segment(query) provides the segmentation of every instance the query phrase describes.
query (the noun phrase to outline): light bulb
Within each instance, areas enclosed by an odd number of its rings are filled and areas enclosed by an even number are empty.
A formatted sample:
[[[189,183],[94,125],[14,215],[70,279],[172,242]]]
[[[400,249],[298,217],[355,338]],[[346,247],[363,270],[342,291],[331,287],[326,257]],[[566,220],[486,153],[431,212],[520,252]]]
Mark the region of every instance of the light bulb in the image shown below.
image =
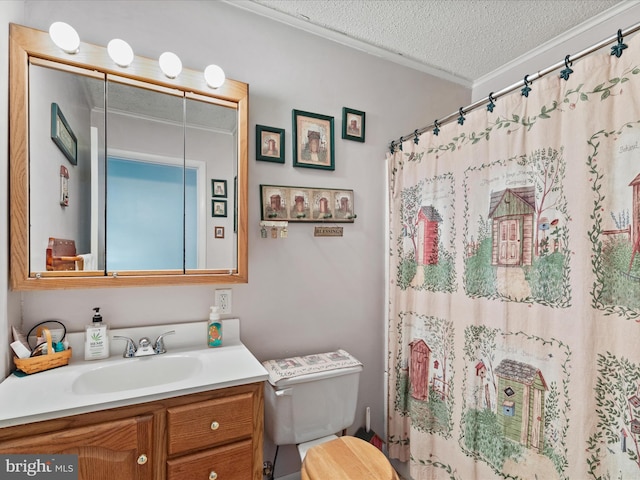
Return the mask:
[[[67,53],[74,54],[79,51],[80,42],[79,35],[73,27],[64,22],[53,22],[49,29],[49,34],[55,45]]]
[[[121,39],[112,39],[107,46],[107,50],[110,57],[118,66],[123,67],[128,67],[132,63],[134,56],[133,50],[127,42]]]
[[[175,54],[171,52],[165,52],[160,55],[159,60],[159,64],[162,71],[168,78],[174,79],[181,73],[182,69],[182,63],[179,57]]]
[[[218,88],[224,84],[226,78],[224,72],[220,66],[214,65],[210,65],[205,68],[204,72],[204,76],[207,84],[210,88]]]

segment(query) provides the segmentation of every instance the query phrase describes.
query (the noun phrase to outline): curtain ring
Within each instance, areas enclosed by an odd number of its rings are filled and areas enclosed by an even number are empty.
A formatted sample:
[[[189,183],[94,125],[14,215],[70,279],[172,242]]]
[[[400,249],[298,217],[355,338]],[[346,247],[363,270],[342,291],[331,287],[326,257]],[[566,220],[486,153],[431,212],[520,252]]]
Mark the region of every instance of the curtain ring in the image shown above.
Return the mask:
[[[623,38],[621,29],[619,29],[617,33],[617,40],[618,40],[617,44],[611,47],[611,55],[615,55],[619,59],[623,52],[623,50],[627,48],[627,45],[623,43]]]
[[[565,62],[565,69],[561,70],[559,77],[565,80],[568,80],[570,75],[574,72],[573,71],[570,67],[572,65],[572,61],[570,59],[570,55],[566,55],[564,62]]]
[[[464,118],[465,113],[462,107],[460,107],[459,110],[459,116],[457,120],[457,121],[459,125],[463,125],[465,120],[465,116]]]
[[[390,153],[393,154],[395,153],[395,142],[393,141],[391,141],[390,148]]]
[[[418,131],[417,128],[414,132],[414,142],[417,146],[419,143],[419,138]]]
[[[487,111],[492,112],[495,106],[495,100],[497,100],[493,97],[493,93],[495,92],[490,92],[489,97],[488,95],[489,102],[487,105]]]
[[[572,61],[570,61],[570,55],[566,55],[565,60],[565,67],[568,69],[571,65],[572,67]]]
[[[531,87],[528,85],[531,85],[532,81],[531,83],[528,79],[529,75],[525,75],[524,80],[524,86],[521,90],[521,95],[525,97],[527,97],[531,90]]]
[[[435,120],[434,121],[434,125],[433,134],[437,137],[440,131],[440,127],[437,119]]]
[[[398,142],[398,146],[400,151],[403,151],[403,139],[404,138],[400,137]]]

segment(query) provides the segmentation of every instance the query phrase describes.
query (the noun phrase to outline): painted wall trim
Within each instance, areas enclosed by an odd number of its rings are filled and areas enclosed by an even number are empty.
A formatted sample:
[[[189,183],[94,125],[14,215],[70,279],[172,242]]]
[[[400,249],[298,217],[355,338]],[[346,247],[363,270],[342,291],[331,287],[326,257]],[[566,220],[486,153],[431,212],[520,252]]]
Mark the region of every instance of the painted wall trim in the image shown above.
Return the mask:
[[[630,9],[640,5],[640,0],[628,0],[606,10],[600,14],[568,30],[562,34],[540,45],[534,49],[526,53],[503,65],[497,69],[473,81],[472,88],[474,93],[473,97],[474,101],[487,95],[489,92],[475,94],[484,85],[493,81],[509,72],[516,70],[521,70],[523,76],[527,73],[534,73],[526,71],[527,64],[531,63],[536,58],[552,50],[560,47],[575,37],[588,32],[593,29]],[[621,25],[617,28],[624,28],[635,22],[631,21],[627,24]],[[550,62],[546,65],[540,66],[540,69],[547,67],[554,62]],[[590,44],[594,44],[607,37],[595,40]],[[564,57],[564,54],[555,60],[560,62]],[[565,55],[578,52],[567,51]],[[506,82],[505,86],[512,83],[514,82]],[[583,48],[587,48],[590,45],[584,45]],[[617,33],[613,31],[609,35]]]
[[[417,70],[471,89],[475,91],[485,84],[493,81],[508,71],[514,70],[527,64],[533,59],[564,44],[571,39],[586,32],[636,6],[640,4],[640,0],[631,0],[623,1],[586,21],[568,30],[562,34],[540,45],[534,49],[507,63],[495,70],[473,81],[452,74],[438,68],[425,65],[388,50],[371,45],[330,29],[311,24],[303,19],[295,17],[249,0],[221,0],[228,4],[251,12],[338,43],[384,59],[403,66]],[[623,28],[627,25],[622,25],[618,28]]]
[[[382,48],[371,45],[330,29],[314,25],[301,18],[297,18],[249,0],[221,0],[229,5],[240,8],[321,37],[360,51],[409,68],[422,72],[467,88],[472,88],[472,83],[468,80],[440,69],[428,66]]]

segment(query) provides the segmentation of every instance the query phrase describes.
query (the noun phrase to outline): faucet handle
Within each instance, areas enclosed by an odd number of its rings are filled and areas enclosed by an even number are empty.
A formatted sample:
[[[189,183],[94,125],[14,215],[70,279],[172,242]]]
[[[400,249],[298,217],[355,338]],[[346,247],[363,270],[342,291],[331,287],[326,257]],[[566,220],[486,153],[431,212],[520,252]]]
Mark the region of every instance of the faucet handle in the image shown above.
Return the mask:
[[[154,352],[157,354],[161,354],[166,353],[166,351],[164,343],[164,337],[168,335],[176,334],[175,330],[171,330],[160,335],[157,338],[154,345]]]
[[[119,336],[115,335],[112,339],[122,339],[126,341],[127,343],[125,347],[125,349],[123,353],[123,357],[128,358],[134,357],[137,350],[135,343],[131,338],[124,336]]]

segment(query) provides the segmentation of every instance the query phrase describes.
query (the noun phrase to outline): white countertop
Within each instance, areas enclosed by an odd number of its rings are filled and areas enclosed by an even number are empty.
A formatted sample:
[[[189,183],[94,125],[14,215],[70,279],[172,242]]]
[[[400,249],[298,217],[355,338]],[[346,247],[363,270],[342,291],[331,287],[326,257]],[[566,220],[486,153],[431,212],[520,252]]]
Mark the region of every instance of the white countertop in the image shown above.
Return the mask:
[[[121,353],[125,342],[116,342],[122,348],[119,355],[102,360],[84,361],[75,348],[69,365],[21,377],[12,374],[0,384],[0,428],[128,405],[143,403],[166,398],[263,381],[269,376],[261,364],[239,340],[238,319],[230,319],[223,322],[223,347],[207,348],[206,343],[201,337],[195,346],[188,346],[187,338],[193,338],[193,330],[206,333],[206,322],[190,324],[156,327],[158,331],[177,330],[176,335],[166,337],[167,353],[143,358],[123,358]],[[201,366],[196,370],[184,373],[186,378],[158,385],[103,393],[74,393],[72,386],[79,377],[89,371],[136,361],[153,362],[155,358],[164,357],[162,361],[171,361],[171,357],[196,356]],[[141,328],[127,330],[137,343],[137,338],[131,334],[131,330],[150,331],[147,335],[154,341],[155,330]],[[127,334],[121,330],[111,332],[109,336]]]

